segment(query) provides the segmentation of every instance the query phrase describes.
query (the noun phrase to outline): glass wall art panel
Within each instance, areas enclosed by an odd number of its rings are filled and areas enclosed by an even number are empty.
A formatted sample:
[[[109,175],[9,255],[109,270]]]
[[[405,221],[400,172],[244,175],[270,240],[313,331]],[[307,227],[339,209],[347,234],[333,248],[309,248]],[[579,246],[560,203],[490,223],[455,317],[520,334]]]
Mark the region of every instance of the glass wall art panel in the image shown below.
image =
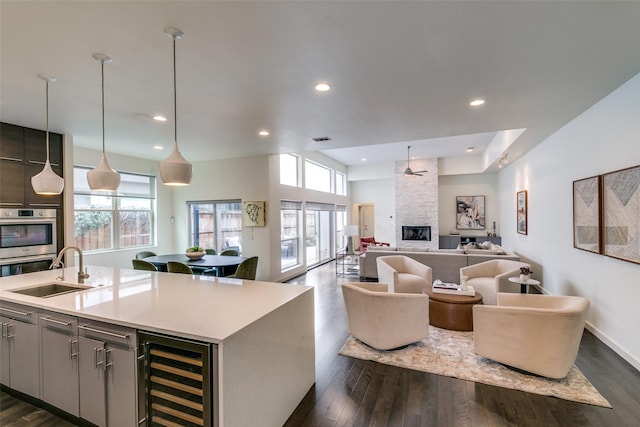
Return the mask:
[[[485,196],[456,196],[456,229],[485,229]]]
[[[526,189],[521,191],[517,192],[517,209],[516,214],[517,232],[520,234],[528,235],[528,206],[527,193]]]
[[[575,181],[573,181],[573,225],[574,247],[580,249],[596,253],[601,253],[602,249],[600,235],[601,226],[600,222],[601,218],[601,211],[600,207],[601,203],[601,176],[596,176]]]
[[[603,175],[602,193],[603,197],[603,253],[608,256],[631,262],[640,264],[640,165],[629,168],[608,173]]]

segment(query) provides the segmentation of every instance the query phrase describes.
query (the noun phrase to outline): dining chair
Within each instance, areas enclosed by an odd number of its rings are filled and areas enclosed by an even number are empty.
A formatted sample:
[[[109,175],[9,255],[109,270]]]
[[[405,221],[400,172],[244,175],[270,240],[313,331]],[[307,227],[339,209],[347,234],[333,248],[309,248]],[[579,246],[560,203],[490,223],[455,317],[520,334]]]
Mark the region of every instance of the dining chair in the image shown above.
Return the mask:
[[[167,264],[167,271],[170,273],[176,273],[189,274],[193,275],[194,273],[190,266],[184,263],[175,261],[168,261]]]
[[[208,255],[216,255],[216,250],[214,249],[205,249],[205,253]]]
[[[225,249],[227,250],[223,250],[220,254],[222,256],[237,256],[239,255],[237,250],[233,249]]]
[[[143,259],[132,259],[133,269],[137,270],[158,271],[157,266],[147,261],[141,260]]]
[[[139,260],[149,257],[154,256],[158,255],[157,254],[151,251],[141,251],[136,253],[135,257]]]
[[[258,262],[258,256],[254,256],[247,259],[240,263],[237,268],[235,273],[227,277],[234,278],[250,280],[255,280]]]

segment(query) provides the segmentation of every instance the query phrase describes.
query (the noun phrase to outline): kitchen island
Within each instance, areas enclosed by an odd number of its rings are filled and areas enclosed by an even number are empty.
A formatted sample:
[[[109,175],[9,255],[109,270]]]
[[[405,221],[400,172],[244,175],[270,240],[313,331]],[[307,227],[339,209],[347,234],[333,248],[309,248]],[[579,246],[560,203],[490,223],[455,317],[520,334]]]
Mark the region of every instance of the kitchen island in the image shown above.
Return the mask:
[[[47,271],[0,278],[0,314],[11,319],[11,312],[22,312],[8,307],[26,307],[39,313],[51,313],[79,320],[79,328],[83,328],[83,322],[97,322],[137,331],[209,344],[214,350],[212,369],[212,425],[224,427],[239,426],[281,426],[315,382],[314,300],[313,287],[205,276],[199,276],[88,266],[89,277],[84,284],[90,288],[45,298],[14,292],[46,283],[61,283],[57,278],[62,270]],[[76,284],[77,268],[65,268],[65,283]],[[129,404],[136,406],[138,421],[145,417],[143,405],[134,400]],[[42,400],[44,387],[41,383],[37,391],[29,394]],[[69,356],[76,353],[73,340],[69,340]],[[65,323],[50,316],[44,320],[58,324]],[[3,338],[11,334],[3,321]],[[96,365],[100,364],[99,358],[94,355]],[[105,366],[110,360],[105,356]]]

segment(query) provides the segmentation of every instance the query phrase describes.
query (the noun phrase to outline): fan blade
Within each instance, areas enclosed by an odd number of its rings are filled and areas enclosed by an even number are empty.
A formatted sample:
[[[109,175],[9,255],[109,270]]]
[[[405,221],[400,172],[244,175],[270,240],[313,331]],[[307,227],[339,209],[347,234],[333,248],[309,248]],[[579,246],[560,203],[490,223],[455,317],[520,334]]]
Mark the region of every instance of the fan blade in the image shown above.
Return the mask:
[[[426,173],[429,171],[425,170],[420,170],[422,171],[414,171],[413,174],[419,174]]]

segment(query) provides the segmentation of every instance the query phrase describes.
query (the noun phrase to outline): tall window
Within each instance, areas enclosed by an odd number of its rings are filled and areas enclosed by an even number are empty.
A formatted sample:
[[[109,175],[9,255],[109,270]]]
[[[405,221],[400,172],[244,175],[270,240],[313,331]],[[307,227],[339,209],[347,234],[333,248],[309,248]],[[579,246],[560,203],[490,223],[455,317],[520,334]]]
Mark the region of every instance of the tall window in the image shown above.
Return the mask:
[[[93,192],[89,187],[86,176],[90,168],[74,166],[74,205],[75,245],[85,251],[114,250],[153,245],[155,241],[154,231],[155,205],[155,176],[120,172],[121,181],[117,194],[112,195],[101,192]]]
[[[291,154],[280,154],[280,183],[284,185],[294,186],[298,186],[298,156]]]
[[[190,245],[203,247],[207,249],[215,249],[217,253],[227,249],[234,249],[241,253],[242,251],[242,209],[240,200],[232,200],[230,201],[221,201],[187,202],[189,214]]]
[[[300,244],[302,223],[302,203],[295,201],[283,201],[281,203],[281,270],[284,271],[300,264],[300,253],[299,248],[303,246]]]
[[[347,194],[346,189],[346,178],[345,174],[336,171],[335,176],[336,177],[335,184],[335,193],[338,195],[345,195]]]
[[[335,228],[336,238],[335,236],[336,250],[345,248],[347,236],[345,236],[344,229],[347,224],[347,217],[346,206],[342,205],[336,205],[336,210],[335,215],[336,219],[335,222],[336,226]]]
[[[331,169],[313,162],[306,160],[305,163],[305,188],[325,192],[331,192],[331,177],[332,173]]]

